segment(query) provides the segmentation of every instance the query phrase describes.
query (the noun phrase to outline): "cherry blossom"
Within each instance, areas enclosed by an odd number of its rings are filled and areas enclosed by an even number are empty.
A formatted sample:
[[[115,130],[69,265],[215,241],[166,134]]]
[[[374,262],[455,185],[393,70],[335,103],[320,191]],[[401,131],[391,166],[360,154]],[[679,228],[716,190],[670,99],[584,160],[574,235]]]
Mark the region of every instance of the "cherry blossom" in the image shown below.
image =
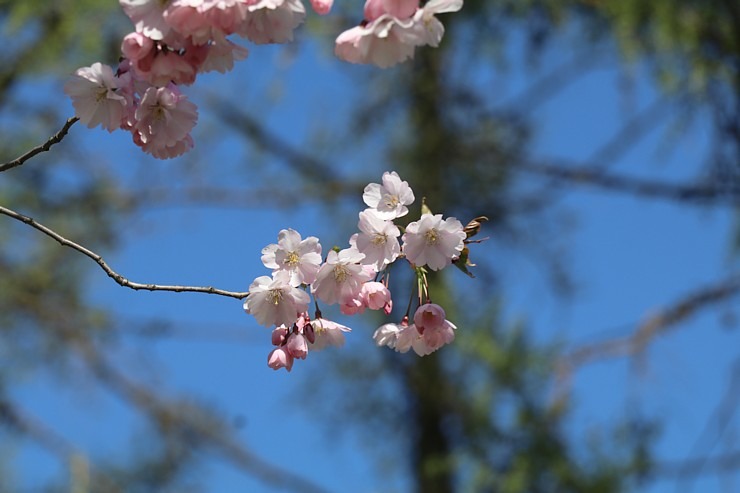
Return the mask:
[[[310,345],[310,349],[316,351],[321,350],[329,346],[340,347],[344,345],[345,341],[344,332],[351,332],[350,328],[332,321],[319,317],[309,322],[315,333],[315,341]]]
[[[74,77],[66,82],[64,88],[65,93],[71,97],[75,113],[82,123],[91,128],[99,125],[111,132],[120,127],[124,116],[126,103],[124,96],[118,93],[119,82],[110,66],[97,62],[89,67],[84,67],[77,70]]]
[[[359,213],[358,227],[361,231],[355,239],[357,250],[366,256],[361,262],[365,265],[371,265],[376,271],[380,271],[387,265],[395,261],[401,251],[398,239],[401,231],[390,221],[384,220],[379,212],[374,209],[367,209]]]
[[[377,328],[372,337],[378,346],[387,346],[394,349],[398,338],[398,335],[402,328],[399,324],[391,323],[387,323]]]
[[[367,185],[364,190],[363,196],[363,200],[368,207],[376,210],[379,217],[386,220],[392,220],[404,216],[409,212],[406,206],[412,204],[415,199],[413,192],[407,182],[402,180],[394,170],[393,172],[385,172],[382,176],[382,184],[372,183]]]
[[[165,87],[149,87],[144,94],[136,110],[135,115],[136,120],[135,129],[139,133],[144,144],[151,144],[155,148],[163,148],[174,145],[183,140],[196,123],[198,114],[195,105],[187,100],[181,93],[174,84],[170,84]]]
[[[346,299],[357,298],[363,283],[369,281],[373,276],[365,271],[359,263],[365,256],[349,248],[337,252],[333,250],[329,252],[325,263],[320,268],[316,280],[312,286],[312,291],[316,297],[328,304],[334,304],[339,303]]]
[[[283,271],[274,272],[273,277],[263,276],[256,278],[249,288],[249,295],[243,305],[245,311],[255,317],[260,325],[268,326],[275,325],[292,325],[295,321],[298,314],[307,310],[310,299],[307,293],[295,287],[290,284],[290,273]]]
[[[275,270],[283,270],[289,272],[291,276],[291,284],[296,287],[302,284],[313,284],[322,261],[321,254],[321,246],[317,238],[312,236],[302,239],[300,234],[292,229],[282,229],[278,235],[278,244],[270,244],[262,250],[262,262],[268,268]]]
[[[451,264],[452,260],[458,257],[463,249],[466,236],[460,221],[453,217],[443,220],[441,214],[432,215],[427,213],[422,215],[420,220],[409,224],[402,238],[404,244],[402,249],[409,261],[418,266],[427,266],[434,271],[439,270]]]
[[[368,282],[363,284],[361,291],[361,295],[365,306],[373,310],[377,310],[384,309],[387,305],[391,303],[391,295],[390,291],[385,284],[378,282]]]
[[[133,22],[137,31],[150,38],[155,40],[159,40],[163,39],[170,29],[163,17],[163,13],[167,5],[168,1],[156,0],[118,0],[124,11]]]
[[[293,30],[304,21],[306,13],[305,8],[300,0],[260,0],[248,5],[248,13],[244,22],[240,26],[238,33],[256,44],[279,43],[286,43],[293,40]]]

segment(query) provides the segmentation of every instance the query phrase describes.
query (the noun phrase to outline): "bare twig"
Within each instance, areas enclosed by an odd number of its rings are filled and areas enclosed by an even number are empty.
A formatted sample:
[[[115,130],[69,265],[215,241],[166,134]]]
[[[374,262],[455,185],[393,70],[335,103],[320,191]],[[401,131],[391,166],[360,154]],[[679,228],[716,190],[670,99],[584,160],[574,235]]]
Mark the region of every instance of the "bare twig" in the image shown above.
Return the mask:
[[[49,228],[39,223],[32,218],[23,215],[7,208],[0,206],[0,214],[8,216],[30,226],[50,237],[62,245],[70,248],[79,252],[95,261],[107,275],[120,285],[135,290],[161,291],[178,292],[191,292],[204,293],[240,299],[246,298],[250,292],[235,292],[211,287],[149,284],[139,283],[130,281],[112,269],[103,259],[100,255],[66,238]]]
[[[74,117],[67,120],[63,127],[43,144],[36,147],[30,150],[19,157],[13,160],[0,165],[0,172],[3,172],[23,164],[28,160],[38,154],[49,151],[54,144],[61,142],[66,135],[73,124],[77,122],[80,118]]]
[[[594,361],[614,357],[630,356],[642,352],[653,339],[657,336],[705,308],[740,294],[740,275],[736,274],[716,284],[701,289],[682,298],[667,308],[651,317],[629,336],[609,340],[583,346],[574,350],[560,362],[561,370],[568,374],[574,369]]]

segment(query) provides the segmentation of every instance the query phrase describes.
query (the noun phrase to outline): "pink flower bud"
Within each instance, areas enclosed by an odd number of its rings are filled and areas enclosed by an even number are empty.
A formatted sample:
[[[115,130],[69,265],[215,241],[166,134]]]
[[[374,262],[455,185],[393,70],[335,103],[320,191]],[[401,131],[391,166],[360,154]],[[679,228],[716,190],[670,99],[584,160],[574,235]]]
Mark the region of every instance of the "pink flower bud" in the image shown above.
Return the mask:
[[[321,15],[325,15],[329,13],[333,4],[333,0],[310,0],[312,7],[317,14]]]
[[[384,305],[383,310],[385,314],[387,316],[391,314],[393,305],[392,299],[389,299],[387,303]]]
[[[121,50],[125,58],[132,60],[139,60],[147,56],[154,48],[154,42],[149,38],[138,32],[134,32],[124,36],[122,43]]]
[[[285,326],[281,325],[281,326],[274,329],[272,333],[272,344],[276,346],[282,346],[286,339],[288,334],[288,330]]]
[[[442,326],[446,317],[445,311],[439,305],[431,303],[427,303],[420,306],[414,314],[414,323],[421,334],[423,334],[426,329],[436,329]]]
[[[273,369],[277,370],[281,368],[286,368],[286,370],[290,372],[292,368],[294,359],[288,351],[284,347],[280,347],[273,350],[268,356],[268,366]]]
[[[294,333],[288,337],[288,342],[286,347],[291,356],[298,359],[305,359],[307,355],[308,349],[306,338],[302,334]]]

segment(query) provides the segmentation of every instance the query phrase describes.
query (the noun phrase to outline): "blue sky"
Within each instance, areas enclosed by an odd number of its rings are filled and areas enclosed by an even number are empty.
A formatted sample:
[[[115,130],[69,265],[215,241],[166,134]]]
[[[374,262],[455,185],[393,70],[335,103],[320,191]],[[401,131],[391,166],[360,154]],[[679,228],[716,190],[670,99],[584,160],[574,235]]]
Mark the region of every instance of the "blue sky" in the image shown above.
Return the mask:
[[[370,444],[343,422],[327,425],[322,418],[303,411],[301,387],[307,379],[322,379],[319,353],[297,362],[291,375],[266,368],[270,332],[243,313],[240,301],[204,295],[136,292],[119,287],[100,271],[92,270],[88,279],[89,298],[126,321],[163,320],[172,326],[176,337],[157,340],[131,336],[114,360],[142,382],[160,385],[169,394],[192,393],[245,425],[235,431],[245,444],[268,460],[289,465],[331,491],[376,492],[405,491],[403,475],[387,477],[379,475]],[[731,251],[732,211],[633,198],[585,187],[568,192],[553,212],[572,218],[573,227],[540,241],[561,244],[577,287],[574,297],[556,296],[528,255],[493,240],[477,251],[477,263],[492,266],[500,277],[508,320],[526,319],[539,341],[572,345],[630,333],[647,316],[701,286],[712,284],[738,268]],[[642,367],[620,358],[580,368],[573,381],[574,413],[568,426],[576,441],[634,411],[663,420],[663,430],[655,450],[660,458],[679,460],[688,456],[725,389],[731,363],[738,357],[738,330],[721,330],[716,310],[708,310],[651,344]],[[259,251],[287,227],[322,238],[325,249],[345,241],[350,231],[329,221],[324,209],[304,205],[285,209],[234,209],[198,206],[152,208],[123,222],[121,249],[101,253],[113,267],[133,281],[215,286],[236,291],[246,290],[253,279],[265,273]],[[303,43],[294,54],[280,48],[252,47],[250,57],[230,74],[204,77],[187,93],[201,107],[201,123],[195,131],[197,148],[198,167],[204,181],[239,186],[248,181],[243,170],[251,166],[276,167],[267,157],[255,156],[245,164],[240,142],[232,135],[221,135],[214,146],[206,136],[215,131],[204,101],[213,93],[228,94],[231,102],[261,111],[269,127],[306,152],[315,122],[323,118],[343,118],[363,95],[352,82],[374,69],[345,65],[331,58],[326,44]],[[534,110],[534,156],[585,160],[631,118],[661,94],[640,62],[626,69],[613,52],[598,67]],[[93,383],[61,391],[53,375],[31,377],[14,391],[18,402],[94,456],[125,457],[132,428],[143,432],[141,420]],[[680,182],[698,175],[709,145],[709,117],[701,112],[683,138],[669,140],[672,118],[663,120],[612,166],[616,172]],[[141,155],[126,135],[76,126],[64,146],[78,146],[109,163],[114,174],[132,187],[144,176],[170,187],[181,183],[185,160],[157,161]],[[498,88],[491,104],[505,103],[523,92],[535,77],[571,57],[569,42],[557,41],[537,72],[526,66],[515,38],[507,55],[510,65],[507,73],[475,73],[476,83]],[[34,447],[20,447],[15,464],[23,484],[31,486],[61,471],[52,458]],[[210,492],[272,491],[231,468],[209,461],[204,470]],[[349,151],[344,176],[369,176],[376,180],[393,165],[379,160],[379,145]],[[377,351],[370,338],[371,328],[347,318],[338,319],[356,328],[346,349],[362,357],[363,352]],[[47,82],[41,86],[71,114],[71,105],[62,97],[61,83]],[[363,206],[360,196],[343,210],[349,226]],[[697,482],[695,491],[722,491],[718,479]],[[660,482],[643,489],[651,493],[674,491],[674,483]],[[477,289],[487,289],[475,280],[461,280]],[[624,91],[626,77],[632,90]]]

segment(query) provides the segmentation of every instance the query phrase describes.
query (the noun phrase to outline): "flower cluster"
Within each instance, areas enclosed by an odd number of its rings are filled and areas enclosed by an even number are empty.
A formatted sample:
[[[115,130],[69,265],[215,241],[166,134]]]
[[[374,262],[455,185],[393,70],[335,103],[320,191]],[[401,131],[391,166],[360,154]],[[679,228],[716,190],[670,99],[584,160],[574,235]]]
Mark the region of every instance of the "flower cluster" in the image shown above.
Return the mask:
[[[329,305],[337,304],[344,315],[360,314],[366,310],[381,310],[387,315],[392,314],[393,302],[389,288],[389,265],[404,258],[415,272],[415,285],[419,287],[419,306],[410,326],[408,310],[400,324],[385,324],[376,331],[374,338],[378,345],[385,345],[405,353],[411,348],[422,357],[454,341],[456,326],[446,319],[444,310],[429,299],[427,269],[437,271],[461,259],[472,231],[455,218],[423,213],[418,221],[411,222],[403,230],[394,221],[408,214],[408,207],[415,199],[412,189],[396,172],[385,172],[380,183],[372,183],[365,187],[363,199],[368,207],[359,213],[358,233],[351,235],[348,248],[330,250],[324,260],[318,238],[311,236],[303,239],[297,231],[286,229],[279,232],[278,242],[262,249],[262,262],[273,274],[256,278],[250,286],[249,295],[242,307],[263,326],[274,327],[272,341],[276,348],[268,356],[268,365],[273,369],[286,368],[289,372],[295,359],[305,359],[309,350],[342,345],[348,328],[323,318],[318,307],[319,301]],[[313,321],[307,314],[311,296],[317,306]]]
[[[180,86],[193,84],[198,74],[213,71],[225,73],[233,68],[234,62],[247,58],[248,50],[228,39],[229,35],[237,35],[257,44],[284,43],[293,41],[293,32],[306,18],[306,10],[301,0],[119,0],[124,11],[135,25],[135,31],[125,36],[121,46],[122,57],[116,69],[98,62],[77,70],[64,89],[71,98],[77,117],[90,128],[100,126],[110,132],[121,129],[131,132],[133,141],[144,151],[160,159],[176,157],[190,150],[194,145],[190,132],[197,122],[197,108],[181,93]],[[419,0],[366,0],[363,24],[341,34],[336,41],[336,53],[341,59],[355,63],[371,63],[385,68],[412,57],[416,46],[438,46],[445,29],[434,14],[460,10],[463,0],[430,0],[421,8]],[[311,0],[312,8],[322,16],[330,11],[334,0]]]

